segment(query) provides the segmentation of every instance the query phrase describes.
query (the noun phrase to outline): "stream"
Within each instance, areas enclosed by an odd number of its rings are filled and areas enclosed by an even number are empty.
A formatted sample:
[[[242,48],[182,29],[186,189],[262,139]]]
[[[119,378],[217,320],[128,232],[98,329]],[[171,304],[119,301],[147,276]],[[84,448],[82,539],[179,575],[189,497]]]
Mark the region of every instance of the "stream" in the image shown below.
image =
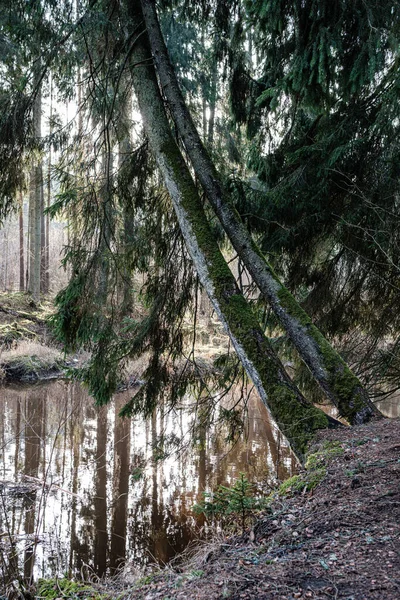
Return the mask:
[[[33,386],[0,387],[0,554],[3,576],[9,576],[11,568],[26,579],[67,575],[71,577],[112,574],[125,563],[141,567],[149,563],[165,564],[186,548],[190,541],[201,535],[202,519],[192,514],[192,506],[203,497],[202,492],[211,490],[220,484],[232,485],[242,472],[263,492],[268,492],[269,486],[290,476],[296,467],[296,462],[279,431],[270,421],[267,411],[255,394],[249,396],[245,431],[233,448],[225,442],[226,432],[213,425],[198,432],[194,441],[191,427],[195,400],[186,398],[186,410],[169,410],[161,406],[151,419],[121,419],[117,414],[133,394],[129,391],[117,394],[111,404],[98,410],[85,390],[77,382],[55,381]],[[179,448],[164,455],[172,441],[179,442]]]

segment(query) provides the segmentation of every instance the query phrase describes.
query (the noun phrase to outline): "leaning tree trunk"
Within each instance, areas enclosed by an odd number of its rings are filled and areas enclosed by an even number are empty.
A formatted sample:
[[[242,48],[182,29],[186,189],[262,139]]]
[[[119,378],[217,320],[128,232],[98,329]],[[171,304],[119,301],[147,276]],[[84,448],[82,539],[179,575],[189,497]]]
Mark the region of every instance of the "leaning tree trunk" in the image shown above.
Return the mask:
[[[263,296],[267,299],[285,331],[327,397],[338,409],[340,414],[348,419],[351,424],[358,424],[366,422],[373,416],[380,415],[360,382],[336,351],[312,322],[311,319],[281,282],[256,245],[237,212],[230,204],[230,200],[224,190],[214,165],[201,140],[182,95],[159,25],[154,0],[141,0],[143,12],[150,40],[153,58],[164,94],[169,106],[170,111],[198,179],[204,190],[210,203],[232,244]]]
[[[229,335],[238,356],[257,389],[262,400],[287,438],[296,454],[301,458],[308,442],[317,430],[334,423],[327,415],[307,401],[293,384],[270,345],[249,305],[242,294],[219,248],[208,222],[198,193],[186,164],[172,134],[150,56],[150,50],[147,37],[142,30],[142,15],[139,0],[128,0],[130,22],[137,35],[136,42],[130,55],[132,78],[149,143],[170,195],[183,237],[200,279],[210,298],[216,312]]]

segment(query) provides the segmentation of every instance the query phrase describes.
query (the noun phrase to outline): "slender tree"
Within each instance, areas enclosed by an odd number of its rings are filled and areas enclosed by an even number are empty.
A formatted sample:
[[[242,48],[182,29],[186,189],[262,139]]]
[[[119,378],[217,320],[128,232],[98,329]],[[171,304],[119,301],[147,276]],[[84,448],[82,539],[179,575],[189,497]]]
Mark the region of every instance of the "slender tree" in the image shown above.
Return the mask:
[[[42,254],[42,232],[43,210],[43,175],[41,157],[35,157],[30,174],[29,216],[30,245],[29,246],[29,278],[28,289],[32,294],[33,299],[37,304],[40,300],[41,270]],[[36,66],[34,80],[34,93],[33,120],[34,136],[37,144],[41,137],[41,123],[42,97],[40,77],[38,66]]]
[[[23,216],[23,197],[22,192],[20,192],[19,199],[19,287],[20,291],[25,291],[25,282],[24,259],[24,239]]]

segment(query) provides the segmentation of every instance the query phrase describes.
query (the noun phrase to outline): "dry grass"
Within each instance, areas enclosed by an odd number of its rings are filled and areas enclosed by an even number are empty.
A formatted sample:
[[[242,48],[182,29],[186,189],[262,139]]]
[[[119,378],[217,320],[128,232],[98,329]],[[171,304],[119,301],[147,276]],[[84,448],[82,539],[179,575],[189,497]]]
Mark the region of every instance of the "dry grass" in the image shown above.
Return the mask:
[[[29,381],[33,381],[51,376],[54,376],[60,373],[64,365],[63,354],[58,350],[30,340],[23,340],[16,347],[9,350],[0,351],[0,380]]]
[[[63,359],[63,354],[58,350],[41,344],[31,340],[23,340],[14,348],[0,352],[0,362],[11,362],[26,357],[36,357],[42,362],[48,364],[52,364]]]
[[[204,565],[210,561],[211,557],[219,553],[222,547],[228,547],[227,538],[226,533],[215,527],[210,526],[207,533],[208,539],[201,538],[195,539],[187,546],[185,550],[171,561],[168,565],[171,570],[182,573],[189,573],[204,568]]]

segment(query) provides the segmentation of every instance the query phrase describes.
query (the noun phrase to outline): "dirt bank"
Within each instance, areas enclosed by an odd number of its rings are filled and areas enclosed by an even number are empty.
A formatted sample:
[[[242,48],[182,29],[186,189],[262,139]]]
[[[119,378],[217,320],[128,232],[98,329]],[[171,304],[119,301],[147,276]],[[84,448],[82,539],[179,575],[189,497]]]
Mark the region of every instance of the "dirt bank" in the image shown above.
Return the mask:
[[[263,516],[249,533],[240,538],[226,540],[223,545],[214,547],[212,554],[205,548],[186,570],[180,573],[169,570],[143,580],[133,589],[126,590],[124,597],[137,600],[176,599],[209,600],[227,598],[234,600],[247,599],[341,598],[349,600],[374,599],[387,600],[400,598],[400,420],[383,421],[340,431],[321,433],[311,451],[310,474],[319,470],[322,480],[312,490],[312,476],[303,474],[288,486],[286,496],[277,494],[271,506],[272,512]]]
[[[30,382],[48,378],[61,376],[67,366],[62,350],[54,339],[48,324],[48,319],[54,310],[52,302],[44,301],[37,307],[28,294],[20,293],[0,293],[0,382],[21,381]]]

